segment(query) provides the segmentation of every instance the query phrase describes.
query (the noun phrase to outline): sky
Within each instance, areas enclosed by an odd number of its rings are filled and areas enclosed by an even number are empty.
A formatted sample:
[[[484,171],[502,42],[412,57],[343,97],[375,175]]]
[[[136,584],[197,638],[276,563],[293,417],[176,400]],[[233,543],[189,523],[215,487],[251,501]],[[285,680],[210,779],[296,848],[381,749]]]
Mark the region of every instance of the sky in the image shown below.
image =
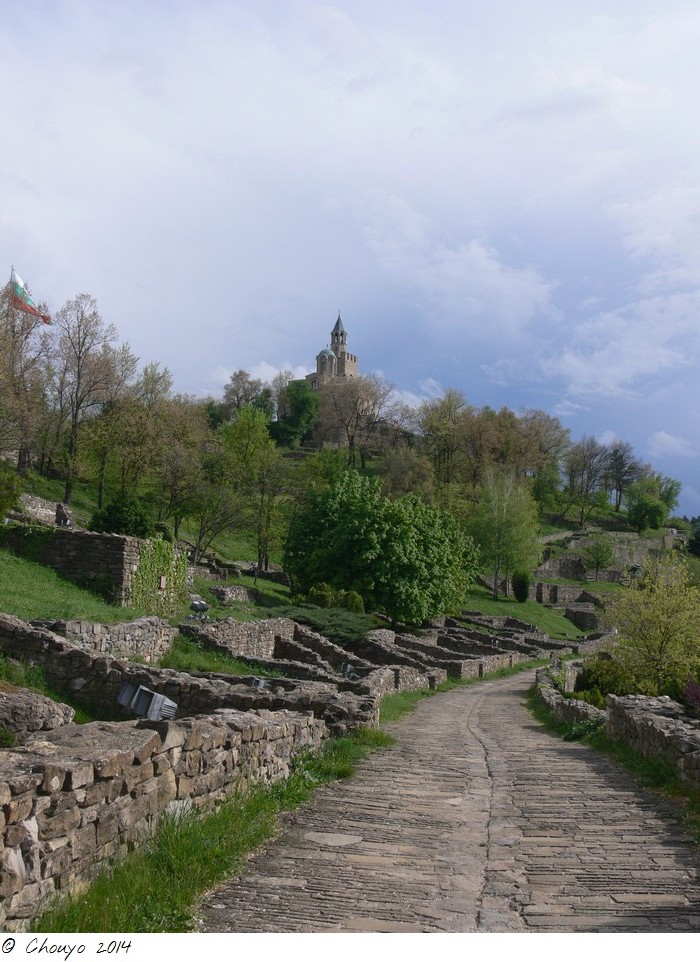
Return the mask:
[[[574,437],[628,440],[639,458],[683,482],[679,513],[700,516],[700,127],[697,117],[700,82],[700,5],[676,0],[490,0],[345,0],[138,0],[0,0],[0,272],[14,268],[53,312],[79,291],[95,296],[102,315],[145,363],[157,361],[171,369],[177,392],[220,397],[231,372],[242,368],[266,380],[285,368],[300,376],[312,370],[339,311],[362,373],[380,373],[412,404],[455,387],[476,407],[539,408],[558,416]]]

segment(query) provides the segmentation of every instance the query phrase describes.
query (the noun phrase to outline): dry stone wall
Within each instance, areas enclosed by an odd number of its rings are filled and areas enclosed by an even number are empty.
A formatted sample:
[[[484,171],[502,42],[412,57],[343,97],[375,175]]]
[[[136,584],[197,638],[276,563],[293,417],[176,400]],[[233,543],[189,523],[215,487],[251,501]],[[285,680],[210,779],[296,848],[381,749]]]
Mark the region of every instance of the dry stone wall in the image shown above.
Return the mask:
[[[376,726],[378,718],[378,697],[341,690],[336,685],[300,679],[277,678],[268,680],[213,673],[187,673],[126,663],[106,655],[97,656],[80,648],[46,629],[34,627],[11,616],[0,614],[0,651],[11,656],[24,658],[42,665],[48,684],[57,691],[69,693],[88,707],[98,706],[102,709],[116,705],[120,690],[126,682],[155,691],[176,703],[180,716],[208,713],[224,708],[311,711],[319,718],[323,718],[334,735],[342,735],[360,725]]]
[[[619,738],[645,758],[656,758],[666,761],[674,767],[681,779],[696,789],[700,789],[700,719],[691,716],[677,703],[666,696],[652,697],[637,695],[618,696],[607,695],[607,730],[612,737]]]
[[[281,618],[252,622],[241,622],[231,618],[201,623],[193,622],[185,623],[180,626],[181,633],[194,638],[205,648],[222,648],[228,650],[230,654],[256,658],[271,659],[275,657],[275,644],[277,639],[294,640],[295,623],[289,619]]]
[[[89,585],[100,592],[109,594],[115,604],[129,606],[132,598],[133,578],[139,564],[140,542],[137,538],[119,535],[74,530],[69,528],[56,528],[52,530],[40,528],[40,536],[34,539],[37,561],[52,568],[68,580]],[[17,555],[26,556],[27,541],[32,537],[32,529],[22,525],[14,525],[3,531],[3,539]]]
[[[166,620],[151,616],[147,616],[128,622],[117,623],[109,626],[82,620],[62,621],[33,621],[32,625],[45,628],[64,637],[85,650],[109,654],[115,657],[130,659],[137,658],[149,663],[154,662],[170,651],[176,631]]]
[[[98,866],[149,839],[163,814],[191,806],[208,809],[234,789],[244,789],[255,783],[273,783],[288,776],[293,757],[302,749],[317,749],[329,732],[323,722],[309,714],[259,711],[243,713],[226,708],[204,717],[168,722],[137,721],[118,723],[98,722],[83,726],[68,725],[19,749],[0,752],[0,796],[2,832],[0,839],[0,926],[7,931],[24,931],[31,920],[59,890],[62,894],[76,887]]]

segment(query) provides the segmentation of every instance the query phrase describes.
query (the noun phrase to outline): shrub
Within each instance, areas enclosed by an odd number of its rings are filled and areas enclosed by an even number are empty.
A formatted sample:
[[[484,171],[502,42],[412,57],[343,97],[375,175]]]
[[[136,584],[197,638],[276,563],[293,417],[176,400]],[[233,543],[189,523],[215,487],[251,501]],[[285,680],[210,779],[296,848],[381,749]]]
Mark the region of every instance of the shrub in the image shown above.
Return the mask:
[[[577,679],[576,694],[578,698],[587,692],[597,691],[601,698],[603,704],[595,707],[604,707],[604,697],[609,693],[619,695],[638,693],[638,687],[633,676],[618,660],[605,656],[599,655],[586,662],[583,673]]]
[[[21,486],[19,478],[16,474],[0,469],[0,520],[4,517],[6,513],[14,507],[19,497],[21,490]]]
[[[512,587],[513,593],[517,601],[523,603],[528,600],[530,581],[529,575],[524,572],[518,572],[512,575]]]
[[[93,514],[89,527],[93,531],[127,535],[142,538],[149,538],[153,536],[155,526],[146,509],[142,503],[127,494],[120,494],[106,506]]]
[[[361,613],[365,613],[365,607],[363,599],[359,593],[355,591],[340,591],[336,598],[336,606],[351,612]]]
[[[308,603],[315,605],[321,608],[331,608],[335,606],[335,590],[328,584],[322,581],[322,583],[312,586],[308,593],[307,597]]]

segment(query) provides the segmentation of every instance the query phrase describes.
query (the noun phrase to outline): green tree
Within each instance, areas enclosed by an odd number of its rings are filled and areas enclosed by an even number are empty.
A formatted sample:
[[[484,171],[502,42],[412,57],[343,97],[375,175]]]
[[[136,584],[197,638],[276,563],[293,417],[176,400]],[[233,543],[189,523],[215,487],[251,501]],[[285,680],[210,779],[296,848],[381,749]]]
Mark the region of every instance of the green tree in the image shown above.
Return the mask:
[[[468,526],[469,531],[479,547],[481,563],[491,571],[493,579],[493,597],[498,598],[501,579],[505,578],[507,586],[508,575],[515,570],[524,571],[530,570],[538,563],[540,554],[539,531],[537,506],[526,487],[516,481],[512,474],[489,471],[482,487],[480,497]]]
[[[595,571],[595,581],[598,581],[599,572],[613,566],[616,561],[616,557],[609,540],[599,534],[593,538],[589,544],[584,550],[582,560],[587,571]]]
[[[630,524],[638,531],[658,528],[664,525],[672,509],[676,506],[681,488],[680,482],[675,479],[652,473],[647,475],[628,487],[625,496]]]
[[[606,607],[606,621],[618,630],[619,640],[612,654],[635,680],[637,691],[654,695],[684,687],[689,675],[695,675],[700,668],[700,590],[692,585],[688,570],[680,557],[671,552],[648,562],[636,586],[625,588]]]
[[[416,623],[457,606],[464,598],[475,572],[475,551],[472,543],[454,519],[410,496],[393,501],[381,495],[381,482],[348,471],[332,487],[311,489],[304,504],[293,520],[285,547],[284,566],[298,588],[304,592],[324,582],[337,589],[357,592],[368,606],[386,612],[392,620]]]
[[[292,380],[278,393],[277,407],[278,419],[270,425],[270,432],[275,440],[282,445],[289,447],[297,447],[313,426],[317,416],[319,400],[318,393],[313,391],[306,381]]]

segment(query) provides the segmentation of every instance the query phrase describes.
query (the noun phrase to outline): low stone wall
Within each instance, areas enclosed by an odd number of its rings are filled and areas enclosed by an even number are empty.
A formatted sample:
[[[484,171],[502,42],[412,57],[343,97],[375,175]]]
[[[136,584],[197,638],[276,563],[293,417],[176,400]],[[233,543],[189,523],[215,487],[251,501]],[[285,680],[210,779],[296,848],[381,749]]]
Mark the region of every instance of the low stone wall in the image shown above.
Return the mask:
[[[659,758],[674,766],[681,779],[696,789],[700,789],[700,719],[692,717],[677,703],[667,697],[650,697],[638,695],[617,696],[607,695],[607,731],[613,737],[618,738],[645,758]]]
[[[176,703],[180,715],[189,716],[229,708],[246,711],[261,708],[271,710],[313,711],[316,717],[323,718],[333,735],[342,735],[361,725],[375,726],[378,722],[378,697],[339,689],[335,684],[299,679],[276,678],[263,681],[254,677],[215,673],[186,673],[123,662],[107,655],[98,656],[82,649],[46,629],[36,628],[12,616],[0,614],[0,652],[35,662],[43,667],[48,684],[56,691],[69,693],[88,708],[116,707],[120,690],[126,682],[155,691]]]
[[[547,669],[539,669],[537,673],[538,689],[540,698],[553,714],[555,721],[570,724],[578,722],[593,720],[601,723],[605,723],[607,713],[578,699],[567,699],[558,691],[553,686],[547,674]]]
[[[253,783],[274,783],[288,776],[292,759],[302,749],[317,749],[328,732],[324,723],[310,715],[281,712],[221,710],[206,718],[190,718],[172,722],[137,721],[118,723],[98,722],[82,726],[68,725],[19,749],[0,752],[0,800],[4,829],[0,846],[0,927],[7,931],[23,931],[57,892],[66,893],[80,885],[96,867],[150,838],[161,815],[188,807],[209,808],[235,788],[244,790]]]
[[[129,606],[132,596],[133,577],[138,567],[141,541],[137,538],[119,535],[80,531],[68,528],[56,528],[52,530],[43,527],[36,529],[22,525],[12,525],[4,529],[2,539],[15,554],[26,557],[28,544],[32,545],[32,558],[53,569],[63,577],[74,582],[87,584],[99,592],[108,594],[117,605]]]
[[[254,602],[258,600],[260,596],[258,591],[241,585],[215,585],[210,588],[211,592],[221,603],[226,604],[233,602]]]
[[[203,623],[185,622],[179,626],[181,633],[196,640],[204,648],[224,648],[234,655],[270,659],[275,657],[275,639],[294,640],[295,622],[282,618],[251,622],[241,622],[231,618],[218,620]]]
[[[674,767],[680,778],[695,790],[700,789],[700,719],[690,715],[683,707],[666,696],[654,697],[639,695],[607,696],[605,712],[577,699],[568,699],[553,687],[548,669],[538,669],[536,676],[540,698],[552,712],[556,721],[570,723],[592,719],[605,722],[607,735],[622,742],[643,757],[663,760]]]
[[[137,658],[149,663],[155,662],[171,650],[172,644],[176,631],[166,620],[149,615],[132,621],[114,624],[109,626],[80,620],[66,621],[33,621],[32,625],[45,628],[64,637],[85,650],[109,654],[115,657],[130,659]]]

